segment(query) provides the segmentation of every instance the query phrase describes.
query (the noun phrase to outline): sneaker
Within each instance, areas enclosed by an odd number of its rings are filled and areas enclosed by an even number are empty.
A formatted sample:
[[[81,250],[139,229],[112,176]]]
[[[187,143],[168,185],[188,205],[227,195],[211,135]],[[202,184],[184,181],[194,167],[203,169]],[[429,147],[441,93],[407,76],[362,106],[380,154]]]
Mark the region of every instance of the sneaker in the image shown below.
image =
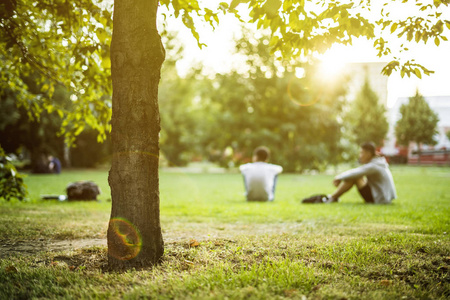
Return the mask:
[[[329,199],[327,195],[323,194],[318,194],[320,195],[315,195],[304,199],[303,198],[302,203],[309,204],[313,204],[328,203]]]
[[[332,200],[330,196],[327,196],[327,202],[325,203],[337,203],[339,202],[339,198],[336,199],[332,198]]]

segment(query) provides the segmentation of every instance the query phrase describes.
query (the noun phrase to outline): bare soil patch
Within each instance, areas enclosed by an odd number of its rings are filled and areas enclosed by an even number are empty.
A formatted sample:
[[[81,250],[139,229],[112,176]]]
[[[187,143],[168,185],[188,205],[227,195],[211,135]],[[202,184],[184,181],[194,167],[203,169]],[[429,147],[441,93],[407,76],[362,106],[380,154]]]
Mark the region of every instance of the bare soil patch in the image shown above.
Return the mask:
[[[175,222],[171,223],[163,231],[163,236],[165,243],[189,243],[190,240],[203,241],[219,239],[232,240],[238,237],[247,236],[275,235],[284,234],[309,234],[313,233],[317,236],[325,235],[329,238],[337,238],[341,237],[340,230],[347,232],[347,239],[352,238],[354,234],[358,236],[374,234],[376,232],[391,231],[401,231],[405,230],[404,226],[369,226],[365,228],[364,235],[361,231],[359,227],[345,226],[342,227],[336,226],[333,230],[327,229],[322,225],[312,221],[306,222],[298,222],[263,224],[234,223],[230,224],[192,223]],[[106,235],[102,237],[64,240],[56,239],[16,240],[0,240],[0,258],[6,258],[12,255],[32,255],[42,252],[54,252],[71,251],[96,247],[107,247]]]

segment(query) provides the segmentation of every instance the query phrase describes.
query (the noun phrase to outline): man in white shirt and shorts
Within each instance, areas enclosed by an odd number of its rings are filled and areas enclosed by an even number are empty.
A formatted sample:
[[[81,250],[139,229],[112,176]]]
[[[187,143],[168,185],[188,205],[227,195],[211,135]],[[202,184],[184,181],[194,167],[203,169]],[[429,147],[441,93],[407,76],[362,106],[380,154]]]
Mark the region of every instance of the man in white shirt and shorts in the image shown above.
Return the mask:
[[[255,149],[253,153],[253,162],[242,165],[239,168],[244,177],[247,201],[273,201],[277,177],[283,170],[281,166],[273,164],[269,164],[268,162],[270,155],[270,151],[267,147],[261,146]]]

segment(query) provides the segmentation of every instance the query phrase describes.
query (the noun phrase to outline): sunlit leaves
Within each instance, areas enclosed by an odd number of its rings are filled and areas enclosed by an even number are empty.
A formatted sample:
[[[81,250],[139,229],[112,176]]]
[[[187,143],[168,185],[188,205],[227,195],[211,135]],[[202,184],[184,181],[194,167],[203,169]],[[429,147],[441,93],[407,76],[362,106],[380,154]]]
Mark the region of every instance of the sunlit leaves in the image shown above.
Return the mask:
[[[17,97],[17,104],[26,107],[32,119],[38,119],[42,110],[57,111],[60,116],[66,120],[62,131],[73,134],[77,132],[76,118],[72,118],[71,114],[75,111],[82,111],[86,123],[91,127],[101,127],[104,131],[109,129],[109,120],[99,115],[103,113],[95,110],[96,102],[103,101],[108,102],[111,91],[110,78],[109,45],[111,38],[112,15],[105,5],[101,7],[91,0],[85,0],[74,2],[59,0],[27,0],[18,2],[11,10],[9,14],[0,16],[0,39],[1,49],[8,50],[0,53],[0,59],[3,65],[12,67],[1,68],[0,73],[2,77],[8,78],[0,88],[13,90]],[[51,101],[56,85],[63,86],[80,100],[73,102],[73,107],[69,109],[61,107]],[[40,87],[40,94],[32,94],[22,78],[33,76],[34,83]]]
[[[237,8],[237,7],[240,3],[244,3],[249,1],[247,0],[232,0],[229,6],[229,9],[232,10],[236,8]]]
[[[393,23],[391,26],[391,28],[390,32],[393,33],[395,32],[398,26],[398,24],[397,23]]]
[[[172,15],[177,18],[181,17],[183,23],[191,32],[191,33],[196,40],[199,47],[201,48],[206,45],[200,42],[200,36],[196,28],[196,23],[194,17],[198,17],[202,20],[208,23],[214,28],[219,22],[219,12],[226,13],[228,6],[228,4],[224,2],[220,3],[218,12],[214,12],[213,10],[206,8],[200,7],[200,6],[197,0],[161,0],[159,4],[168,7],[166,8],[174,14]]]
[[[389,47],[385,46],[387,45],[387,41],[386,41],[381,37],[374,41],[374,46],[378,53],[377,56],[380,57],[384,55],[388,55],[391,51]]]
[[[326,2],[321,3],[323,8],[318,9],[318,5],[311,4],[306,1],[291,0],[285,1],[267,0],[269,1],[247,1],[250,9],[251,22],[256,23],[258,28],[269,28],[273,35],[279,38],[273,40],[271,44],[273,48],[272,52],[280,51],[287,58],[292,57],[297,57],[303,54],[307,55],[316,51],[322,52],[335,43],[350,43],[353,37],[365,36],[374,37],[374,27],[370,22],[355,11],[353,3],[342,3],[334,1]]]
[[[273,18],[276,16],[278,16],[278,11],[281,6],[281,0],[267,0],[262,7],[264,10],[268,17]]]
[[[422,78],[422,73],[426,75],[429,75],[435,72],[433,71],[428,69],[422,65],[417,63],[413,60],[409,60],[403,63],[400,63],[400,59],[396,58],[394,60],[390,62],[383,68],[382,73],[383,74],[388,76],[392,74],[393,71],[400,71],[400,74],[402,78],[406,75],[408,78],[412,75],[414,75],[418,77],[418,78]]]
[[[438,47],[442,41],[448,41],[443,28],[450,29],[450,21],[442,19],[442,13],[437,9],[443,6],[448,6],[450,1],[435,1],[431,4],[414,1],[418,12],[405,19],[395,20],[390,13],[391,5],[399,5],[398,1],[392,0],[385,0],[381,11],[376,11],[376,5],[367,0],[355,1],[322,1],[318,2],[299,0],[231,0],[229,9],[234,10],[240,3],[246,3],[250,11],[250,21],[256,24],[258,29],[270,29],[273,38],[271,39],[272,53],[279,51],[286,58],[293,58],[301,56],[307,56],[315,52],[323,52],[335,43],[350,44],[353,37],[364,37],[372,39],[380,57],[391,55],[392,49],[387,46],[389,40],[385,33],[389,33],[409,43],[428,42],[431,38]],[[419,77],[419,71],[410,71],[409,65],[404,68],[399,66],[404,75],[414,74]],[[394,49],[398,52],[408,51],[407,46]],[[395,69],[391,65],[386,67],[386,74]],[[402,1],[404,6],[411,8],[410,1]],[[367,15],[372,15],[369,20]],[[377,19],[373,20],[377,13]]]

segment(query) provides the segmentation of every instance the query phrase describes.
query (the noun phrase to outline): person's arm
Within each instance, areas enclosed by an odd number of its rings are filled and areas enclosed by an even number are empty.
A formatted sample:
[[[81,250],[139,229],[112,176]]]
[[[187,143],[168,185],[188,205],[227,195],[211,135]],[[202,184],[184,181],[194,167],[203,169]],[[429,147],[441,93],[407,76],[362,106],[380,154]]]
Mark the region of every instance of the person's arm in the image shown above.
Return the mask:
[[[376,171],[375,167],[372,163],[368,163],[359,167],[346,171],[336,176],[333,182],[335,185],[340,183],[340,181],[351,179],[356,179],[365,176],[369,175]]]
[[[283,169],[281,166],[277,165],[274,166],[276,167],[275,170],[276,174],[278,174],[282,173]]]
[[[276,175],[280,174],[283,170],[283,168],[279,165],[272,164],[268,164],[266,165],[270,167],[268,168],[272,173]]]
[[[239,168],[240,172],[243,173],[247,170],[248,170],[250,166],[247,162],[247,164],[240,165]]]

